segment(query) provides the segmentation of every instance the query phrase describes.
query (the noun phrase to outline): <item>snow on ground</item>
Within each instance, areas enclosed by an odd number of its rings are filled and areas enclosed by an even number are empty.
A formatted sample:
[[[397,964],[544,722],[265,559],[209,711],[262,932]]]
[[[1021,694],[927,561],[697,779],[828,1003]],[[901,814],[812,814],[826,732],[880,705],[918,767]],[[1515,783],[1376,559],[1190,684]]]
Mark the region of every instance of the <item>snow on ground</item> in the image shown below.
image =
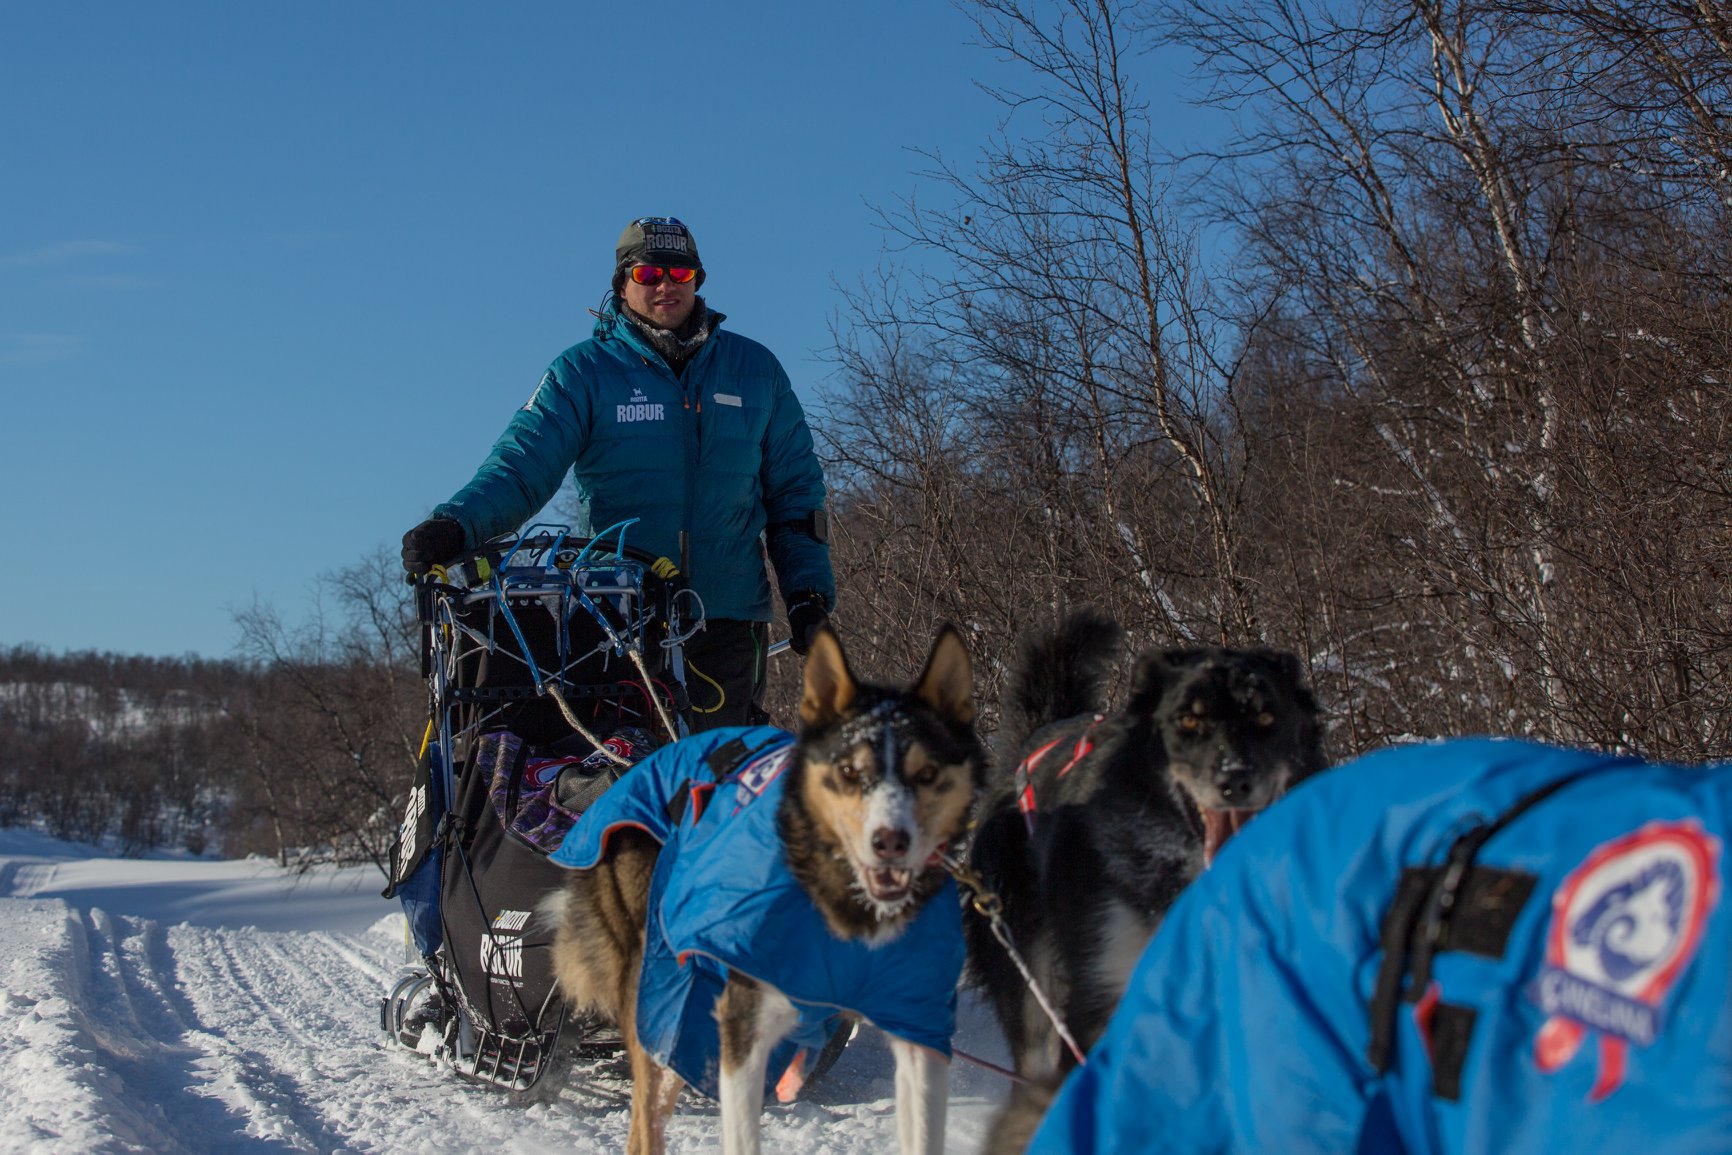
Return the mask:
[[[379,1029],[378,1002],[411,954],[395,902],[378,898],[381,877],[370,868],[288,877],[269,861],[123,860],[25,831],[0,832],[0,1151],[59,1152],[612,1152],[623,1150],[627,1124],[622,1081],[608,1057],[578,1068],[548,1100],[523,1107],[497,1092],[467,1084],[418,1055],[386,1042]],[[881,1040],[868,1032],[851,1044],[814,1100],[766,1110],[765,1150],[837,1154],[896,1151],[891,1062]],[[977,1151],[991,1113],[1009,1089],[1002,1077],[958,1060],[951,1074],[949,1151]],[[721,1130],[714,1104],[686,1095],[670,1130],[671,1152],[718,1150]],[[1004,1046],[984,1009],[965,1002],[957,1047],[1003,1063]]]

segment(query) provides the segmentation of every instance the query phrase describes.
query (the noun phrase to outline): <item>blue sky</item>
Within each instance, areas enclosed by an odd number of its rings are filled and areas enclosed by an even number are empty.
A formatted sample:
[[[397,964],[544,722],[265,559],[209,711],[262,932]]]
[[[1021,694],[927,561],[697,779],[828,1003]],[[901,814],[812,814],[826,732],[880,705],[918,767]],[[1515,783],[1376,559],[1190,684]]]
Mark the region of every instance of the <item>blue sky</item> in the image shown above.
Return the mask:
[[[735,328],[775,349],[808,401],[822,388],[838,292],[880,264],[884,242],[870,210],[919,191],[917,148],[973,159],[1002,111],[973,82],[1017,79],[975,45],[966,17],[940,0],[893,0],[875,5],[510,3],[11,3],[0,2],[0,524],[13,589],[0,603],[0,643],[158,654],[229,655],[238,636],[230,615],[260,599],[292,617],[305,611],[316,576],[388,544],[465,481],[554,355],[587,335],[620,228],[638,214],[678,214],[693,228],[710,273],[704,292]]]

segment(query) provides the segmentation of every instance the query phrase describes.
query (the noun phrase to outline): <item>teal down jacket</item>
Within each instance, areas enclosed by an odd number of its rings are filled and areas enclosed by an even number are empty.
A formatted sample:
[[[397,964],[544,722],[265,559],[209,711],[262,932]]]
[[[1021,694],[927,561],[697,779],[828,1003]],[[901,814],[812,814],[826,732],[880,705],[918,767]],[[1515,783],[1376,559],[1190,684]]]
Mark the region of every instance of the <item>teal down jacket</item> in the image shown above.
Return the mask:
[[[785,371],[767,347],[719,328],[724,315],[711,311],[712,333],[678,378],[611,298],[590,339],[565,351],[547,369],[529,402],[516,414],[471,482],[432,513],[459,521],[471,546],[519,527],[554,495],[567,469],[572,470],[588,515],[579,532],[592,533],[634,516],[641,520],[627,531],[627,545],[678,561],[680,530],[689,532],[689,578],[711,617],[769,621],[772,607],[758,537],[767,525],[803,518],[824,506],[825,486],[804,415]],[[814,590],[833,608],[835,591],[828,546],[798,527],[771,529],[767,545],[783,596]]]

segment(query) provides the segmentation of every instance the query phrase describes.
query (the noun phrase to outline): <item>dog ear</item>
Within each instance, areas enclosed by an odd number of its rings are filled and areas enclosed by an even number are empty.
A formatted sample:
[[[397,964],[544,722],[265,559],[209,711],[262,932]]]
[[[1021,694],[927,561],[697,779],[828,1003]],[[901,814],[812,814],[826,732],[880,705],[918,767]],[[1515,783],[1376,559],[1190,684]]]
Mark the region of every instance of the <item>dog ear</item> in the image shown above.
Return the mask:
[[[1300,780],[1327,767],[1328,759],[1322,745],[1322,709],[1314,693],[1304,680],[1305,670],[1296,654],[1282,650],[1280,657],[1283,671],[1291,674],[1291,685],[1300,719],[1299,736],[1301,747],[1300,765],[1295,780]]]
[[[972,673],[966,648],[957,630],[945,623],[935,640],[924,670],[916,686],[915,695],[943,716],[960,725],[971,725],[975,717],[975,709],[972,699]]]
[[[1129,680],[1125,708],[1129,713],[1150,714],[1158,705],[1166,687],[1179,670],[1196,662],[1196,651],[1187,649],[1169,649],[1161,652],[1150,651],[1142,653],[1135,663]]]
[[[1300,711],[1315,716],[1320,710],[1315,697],[1305,682],[1306,671],[1298,656],[1290,651],[1265,648],[1258,651],[1277,671],[1282,684],[1290,690]]]
[[[1300,781],[1324,769],[1329,763],[1322,744],[1322,711],[1316,696],[1305,681],[1306,669],[1297,655],[1291,651],[1263,648],[1256,651],[1277,673],[1277,687],[1291,695],[1297,726],[1297,747],[1294,763],[1294,782]]]
[[[835,720],[852,704],[856,694],[856,683],[834,631],[827,624],[818,626],[805,661],[802,698],[799,708],[800,717],[807,727],[817,727]]]
[[[1296,654],[1290,651],[1262,648],[1259,652],[1276,667],[1281,677],[1292,686],[1299,687],[1303,684],[1304,671]]]

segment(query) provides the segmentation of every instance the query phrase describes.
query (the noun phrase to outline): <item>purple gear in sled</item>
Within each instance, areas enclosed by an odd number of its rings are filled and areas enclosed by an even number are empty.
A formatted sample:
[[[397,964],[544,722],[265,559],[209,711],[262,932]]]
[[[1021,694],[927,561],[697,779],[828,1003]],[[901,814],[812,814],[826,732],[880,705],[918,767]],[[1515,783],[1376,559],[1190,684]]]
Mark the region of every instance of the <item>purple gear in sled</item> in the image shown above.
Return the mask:
[[[477,740],[475,757],[478,769],[488,777],[490,802],[500,822],[517,836],[548,855],[558,849],[576,819],[620,776],[622,759],[629,764],[642,758],[655,746],[652,736],[642,728],[622,727],[603,740],[604,750],[580,754],[564,754],[527,747],[519,736],[509,731],[486,732]]]

